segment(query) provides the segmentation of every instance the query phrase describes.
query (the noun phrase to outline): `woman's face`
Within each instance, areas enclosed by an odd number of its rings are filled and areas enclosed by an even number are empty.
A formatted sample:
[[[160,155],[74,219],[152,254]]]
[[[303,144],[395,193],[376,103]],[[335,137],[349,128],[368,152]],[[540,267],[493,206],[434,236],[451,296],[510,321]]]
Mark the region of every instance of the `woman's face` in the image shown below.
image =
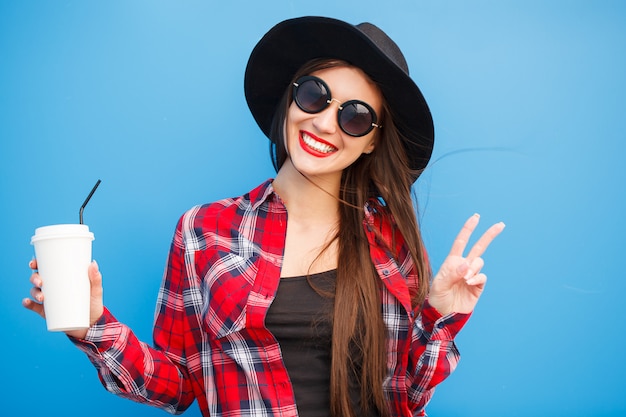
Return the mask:
[[[324,177],[340,181],[342,171],[353,163],[364,153],[370,153],[374,150],[377,127],[365,135],[358,137],[350,136],[341,129],[338,123],[338,112],[340,104],[350,100],[359,100],[369,104],[378,116],[382,112],[382,96],[376,85],[357,67],[342,66],[317,71],[310,74],[323,80],[330,90],[332,101],[325,109],[318,113],[308,113],[300,109],[296,103],[292,102],[288,110],[285,127],[286,131],[285,139],[289,157],[297,170],[308,177]]]

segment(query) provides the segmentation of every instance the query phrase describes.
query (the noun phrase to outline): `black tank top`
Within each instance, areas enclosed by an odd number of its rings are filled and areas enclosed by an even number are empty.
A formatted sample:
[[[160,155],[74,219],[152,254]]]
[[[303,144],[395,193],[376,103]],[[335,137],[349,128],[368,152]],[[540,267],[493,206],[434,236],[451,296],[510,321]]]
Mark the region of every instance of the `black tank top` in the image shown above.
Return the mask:
[[[336,270],[326,272],[310,275],[308,281],[306,276],[281,278],[275,299],[269,309],[266,318],[266,325],[276,338],[281,348],[284,362],[293,387],[299,417],[330,417],[330,378],[332,331],[333,297],[321,295],[318,291],[334,294]],[[366,416],[360,410],[360,390],[355,382],[351,380],[350,389],[351,399],[357,415]]]

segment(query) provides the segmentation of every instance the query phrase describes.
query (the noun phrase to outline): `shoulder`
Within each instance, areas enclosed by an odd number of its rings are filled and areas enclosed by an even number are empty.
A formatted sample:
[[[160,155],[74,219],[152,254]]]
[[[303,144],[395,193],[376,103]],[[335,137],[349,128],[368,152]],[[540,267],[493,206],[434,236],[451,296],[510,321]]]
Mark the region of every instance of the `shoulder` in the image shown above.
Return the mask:
[[[187,210],[181,217],[182,221],[186,220],[201,221],[206,218],[212,218],[218,216],[226,215],[230,212],[234,212],[246,210],[257,205],[265,200],[269,192],[273,192],[271,185],[271,180],[267,180],[248,192],[239,196],[225,198],[193,207]]]
[[[177,226],[177,232],[184,238],[193,238],[199,235],[236,228],[238,224],[252,217],[259,216],[260,211],[267,210],[268,202],[274,201],[274,194],[271,180],[267,180],[245,194],[235,197],[224,198],[216,201],[192,207],[183,213],[180,217]]]

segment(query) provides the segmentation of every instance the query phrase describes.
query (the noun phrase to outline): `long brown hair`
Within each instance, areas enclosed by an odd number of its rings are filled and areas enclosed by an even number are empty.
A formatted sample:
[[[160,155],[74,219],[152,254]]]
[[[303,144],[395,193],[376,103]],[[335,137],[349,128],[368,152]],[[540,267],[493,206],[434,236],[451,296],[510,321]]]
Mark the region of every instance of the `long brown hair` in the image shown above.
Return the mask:
[[[419,231],[411,191],[414,174],[408,166],[407,157],[402,146],[402,137],[393,123],[393,114],[383,98],[383,113],[380,118],[383,127],[378,134],[374,151],[369,155],[363,155],[343,172],[340,195],[340,217],[339,228],[336,238],[338,242],[338,266],[334,300],[331,377],[331,415],[338,417],[355,417],[350,397],[350,382],[356,379],[361,387],[361,406],[364,410],[373,409],[384,417],[389,411],[383,389],[383,381],[387,374],[386,328],[381,313],[381,283],[370,257],[368,240],[363,226],[364,208],[370,198],[382,199],[389,219],[393,219],[398,232],[402,235],[414,264],[417,281],[410,283],[412,307],[421,306],[428,291],[431,273],[425,258],[425,252]],[[288,156],[284,139],[284,125],[291,100],[291,84],[284,94],[273,121],[271,133],[271,155],[274,168],[278,171]],[[322,69],[349,65],[341,60],[318,59],[307,63],[295,74],[293,81],[300,77]],[[395,243],[388,242],[389,250],[394,253]]]

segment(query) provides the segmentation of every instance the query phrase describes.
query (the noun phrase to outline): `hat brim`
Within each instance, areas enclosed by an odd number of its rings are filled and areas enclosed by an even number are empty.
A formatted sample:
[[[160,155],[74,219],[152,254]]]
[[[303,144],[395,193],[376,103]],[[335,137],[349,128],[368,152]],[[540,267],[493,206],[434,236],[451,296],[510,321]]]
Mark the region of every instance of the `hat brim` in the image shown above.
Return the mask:
[[[340,59],[362,69],[380,88],[385,99],[392,110],[394,122],[402,136],[410,167],[418,173],[426,167],[431,156],[434,143],[434,128],[431,114],[427,104],[419,88],[406,72],[382,52],[369,37],[355,26],[339,20],[323,17],[303,17],[283,21],[275,26],[257,43],[250,56],[245,73],[244,88],[246,99],[252,115],[265,135],[269,137],[273,117],[282,96],[297,71],[306,63],[313,59],[320,58]]]

